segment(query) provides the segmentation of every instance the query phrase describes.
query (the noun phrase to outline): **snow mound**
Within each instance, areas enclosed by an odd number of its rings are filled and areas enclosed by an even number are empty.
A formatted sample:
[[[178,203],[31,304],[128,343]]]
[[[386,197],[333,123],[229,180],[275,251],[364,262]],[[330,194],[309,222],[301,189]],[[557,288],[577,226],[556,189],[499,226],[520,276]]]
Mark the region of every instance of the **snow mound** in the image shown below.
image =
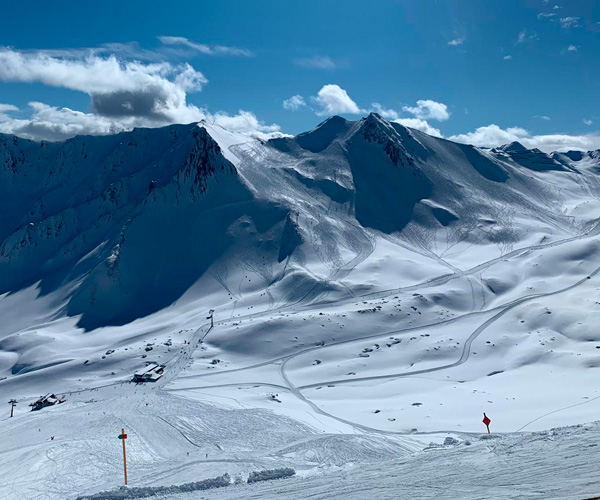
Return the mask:
[[[178,485],[162,487],[122,487],[116,490],[102,492],[88,496],[80,496],[77,500],[118,500],[135,499],[160,496],[161,497],[172,494],[193,492],[225,487],[231,485],[231,477],[227,474],[210,479]]]
[[[247,482],[250,483],[254,483],[264,481],[280,479],[291,477],[295,475],[294,469],[290,468],[282,468],[278,469],[267,470],[257,471],[252,471],[249,476]]]

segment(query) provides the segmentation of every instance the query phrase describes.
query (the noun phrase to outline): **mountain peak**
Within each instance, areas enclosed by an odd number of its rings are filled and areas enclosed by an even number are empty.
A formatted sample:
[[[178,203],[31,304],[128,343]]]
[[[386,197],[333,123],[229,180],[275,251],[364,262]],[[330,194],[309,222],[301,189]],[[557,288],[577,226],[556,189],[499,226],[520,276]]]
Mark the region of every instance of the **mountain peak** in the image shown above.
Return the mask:
[[[389,122],[376,112],[372,112],[364,119],[366,123],[377,123],[389,126]]]
[[[510,143],[499,147],[498,149],[507,152],[521,152],[529,150],[519,142],[518,141],[514,141]]]
[[[372,112],[362,120],[362,125],[359,130],[361,130],[365,138],[370,141],[375,140],[381,143],[385,138],[386,142],[390,137],[394,137],[398,138],[395,130],[391,123],[386,120],[376,113]]]
[[[345,134],[349,129],[352,123],[339,116],[335,115],[327,119],[318,125],[311,131],[299,134],[295,138],[296,142],[304,149],[316,153],[324,150],[338,137]]]

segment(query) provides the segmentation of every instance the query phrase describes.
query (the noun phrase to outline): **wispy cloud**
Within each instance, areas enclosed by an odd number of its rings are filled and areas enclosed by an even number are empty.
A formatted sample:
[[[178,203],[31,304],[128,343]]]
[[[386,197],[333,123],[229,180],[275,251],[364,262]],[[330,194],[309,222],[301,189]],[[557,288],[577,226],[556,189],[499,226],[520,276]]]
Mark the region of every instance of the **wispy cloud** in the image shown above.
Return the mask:
[[[448,45],[452,46],[456,46],[463,45],[463,44],[465,41],[465,37],[460,37],[453,39],[448,42]]]
[[[13,105],[0,103],[0,122],[4,121],[9,120],[11,119],[9,115],[6,113],[12,112],[19,111],[19,108]]]
[[[312,57],[306,58],[298,58],[294,60],[294,64],[301,67],[312,69],[335,69],[337,66],[335,62],[331,58],[327,56],[316,55]]]
[[[512,56],[511,55],[507,55],[502,58],[505,60],[511,60],[512,58]]]
[[[583,119],[583,123],[588,126],[591,126],[593,124],[593,120],[589,119]]]
[[[574,28],[580,27],[580,22],[579,24],[580,17],[577,17],[572,16],[568,17],[560,18],[560,21],[561,27],[565,29]]]
[[[527,29],[523,29],[518,35],[516,42],[516,44],[520,44],[532,41],[539,40],[538,36],[536,32],[528,32]]]
[[[395,110],[390,108],[386,108],[379,103],[375,102],[372,105],[372,110],[377,113],[384,118],[388,120],[396,120],[400,118],[400,114]]]
[[[248,49],[220,45],[196,43],[184,37],[166,36],[158,36],[159,45],[151,48],[142,47],[138,42],[105,43],[95,47],[59,49],[24,50],[20,52],[33,52],[51,57],[64,58],[84,58],[90,56],[105,56],[112,55],[125,59],[134,59],[140,61],[155,61],[191,59],[199,56],[228,57],[254,57],[253,52]]]
[[[574,45],[569,45],[567,49],[568,52],[576,52],[578,51],[578,47]]]
[[[539,13],[537,17],[539,18],[537,19],[551,18],[556,16],[556,14],[554,13]]]
[[[252,51],[242,48],[219,45],[211,45],[194,42],[184,37],[176,36],[159,36],[158,38],[163,44],[168,45],[182,46],[187,47],[203,55],[216,56],[234,56],[251,57],[254,55]]]
[[[534,118],[540,119],[542,120],[549,121],[552,119],[548,116],[544,115],[534,115]]]
[[[0,103],[0,113],[15,111],[18,111],[19,109],[18,107],[10,104],[6,104]]]

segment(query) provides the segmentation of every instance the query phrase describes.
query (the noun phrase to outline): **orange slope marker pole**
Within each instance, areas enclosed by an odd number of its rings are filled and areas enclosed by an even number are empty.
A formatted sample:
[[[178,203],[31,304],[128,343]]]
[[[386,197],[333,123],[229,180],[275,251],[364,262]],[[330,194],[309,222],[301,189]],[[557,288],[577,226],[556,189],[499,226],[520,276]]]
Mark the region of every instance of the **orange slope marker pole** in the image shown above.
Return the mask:
[[[118,437],[122,440],[123,452],[123,456],[124,476],[124,484],[127,485],[128,483],[127,478],[127,474],[126,453],[126,448],[125,441],[127,437],[125,433],[123,428],[122,427],[122,432],[120,436]]]

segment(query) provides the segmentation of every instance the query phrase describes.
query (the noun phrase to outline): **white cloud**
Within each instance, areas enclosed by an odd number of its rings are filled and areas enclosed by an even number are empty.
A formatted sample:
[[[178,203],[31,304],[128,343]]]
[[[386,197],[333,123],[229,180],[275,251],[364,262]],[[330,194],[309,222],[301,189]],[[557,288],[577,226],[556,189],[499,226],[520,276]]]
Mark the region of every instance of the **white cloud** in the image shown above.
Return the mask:
[[[568,17],[560,18],[560,23],[562,28],[567,29],[572,28],[576,28],[580,26],[579,21],[580,17],[576,17],[570,16]]]
[[[134,91],[144,87],[160,85],[169,88],[175,84],[168,78],[185,74],[187,87],[183,90],[200,90],[207,81],[205,77],[187,64],[174,66],[169,63],[143,64],[136,62],[119,62],[115,56],[104,58],[93,56],[69,59],[49,56],[42,52],[21,52],[6,48],[0,48],[0,79],[5,81],[24,82],[40,82],[47,85],[66,88],[92,94],[119,91]]]
[[[283,106],[285,110],[292,111],[296,111],[302,107],[306,107],[306,103],[304,99],[301,95],[295,95],[283,101]]]
[[[547,121],[549,121],[552,119],[548,116],[544,115],[534,115],[534,118],[536,118]]]
[[[593,124],[593,120],[589,119],[583,119],[583,123],[588,126],[591,126]]]
[[[208,81],[203,74],[188,64],[173,65],[167,62],[145,64],[133,61],[120,61],[114,56],[104,58],[96,56],[87,56],[83,58],[68,58],[52,57],[40,52],[27,53],[5,48],[0,50],[0,80],[12,82],[38,82],[51,86],[70,89],[87,93],[91,97],[92,107],[96,113],[105,116],[139,116],[172,122],[193,120],[197,110],[195,106],[188,105],[186,101],[187,92],[199,92]]]
[[[399,113],[393,109],[387,109],[383,107],[380,103],[372,103],[372,110],[377,113],[384,118],[388,120],[396,120],[400,118]]]
[[[393,120],[393,121],[402,125],[419,130],[432,136],[437,137],[443,137],[439,129],[433,127],[425,120],[417,118],[400,118]]]
[[[537,19],[550,18],[556,16],[556,14],[554,13],[539,13],[537,17],[539,18]]]
[[[521,143],[528,148],[538,148],[546,152],[559,151],[565,151],[570,149],[589,150],[600,148],[600,136],[592,135],[586,135],[576,136],[565,134],[531,135],[527,130],[519,127],[510,127],[505,130],[494,124],[486,126],[477,128],[474,132],[455,135],[447,138],[452,141],[486,147],[495,147],[512,142],[517,141]]]
[[[216,56],[236,56],[251,57],[254,55],[251,50],[235,47],[216,45],[210,45],[194,42],[184,37],[174,36],[159,36],[158,38],[164,45],[178,45],[187,47],[193,49],[193,50],[205,55]]]
[[[447,120],[450,116],[447,106],[445,104],[431,100],[418,100],[416,107],[403,106],[403,111],[407,112],[413,115],[417,118],[425,120],[430,119],[441,121]]]
[[[6,114],[6,113],[15,111],[19,111],[19,108],[13,105],[0,103],[0,122],[11,119],[9,115]]]
[[[536,147],[546,152],[574,150],[591,150],[600,148],[600,136],[589,134],[588,135],[576,136],[565,134],[550,134],[542,135],[532,136],[522,141],[525,146],[530,147]]]
[[[568,52],[577,52],[578,50],[578,48],[574,45],[569,45],[567,49]]]
[[[532,41],[538,40],[538,36],[536,32],[529,32],[525,29],[524,29],[520,32],[519,32],[516,44],[520,44]]]
[[[320,108],[316,112],[319,116],[339,114],[359,114],[365,111],[360,109],[356,103],[351,99],[346,91],[337,85],[333,84],[329,84],[323,86],[316,96],[311,98],[311,101]]]
[[[309,58],[298,58],[294,60],[294,64],[301,67],[312,69],[332,69],[336,68],[336,64],[330,57],[326,56],[321,56],[317,55]]]
[[[139,127],[153,127],[181,122],[160,122],[152,121],[145,117],[128,116],[124,117],[108,117],[92,113],[87,113],[67,108],[60,108],[37,102],[29,102],[32,113],[32,117],[25,119],[12,119],[0,120],[0,133],[8,133],[35,140],[59,141],[78,135],[104,135],[113,134]],[[277,124],[267,125],[257,119],[253,113],[241,110],[235,115],[219,112],[212,114],[203,109],[195,108],[190,120],[183,123],[189,123],[203,120],[217,124],[234,131],[265,139],[274,136],[281,136],[280,128]]]
[[[12,111],[17,111],[20,109],[19,108],[15,106],[10,104],[6,104],[0,103],[0,113]]]
[[[206,120],[211,121],[229,130],[246,134],[263,139],[267,139],[274,136],[282,136],[279,125],[266,125],[261,121],[258,120],[254,113],[246,111],[240,109],[237,115],[229,115],[223,112],[218,112],[212,116],[208,115]]]
[[[448,44],[448,45],[453,46],[458,46],[463,44],[465,40],[465,38],[464,37],[460,37],[449,41]]]
[[[37,102],[30,102],[30,117],[15,119],[5,113],[18,110],[13,105],[0,105],[0,131],[34,139],[61,140],[80,134],[102,135],[115,133],[141,126],[154,127],[177,123],[188,123],[204,120],[225,124],[230,129],[261,137],[271,134],[280,135],[279,125],[266,125],[259,121],[253,113],[241,110],[235,115],[218,112],[214,114],[187,102],[187,93],[200,91],[208,81],[203,74],[188,64],[172,64],[168,62],[142,63],[138,61],[122,60],[113,55],[102,57],[94,53],[80,51],[51,55],[43,51],[26,52],[0,47],[0,80],[12,82],[37,82],[50,86],[69,89],[89,94],[91,101],[92,113],[57,107]],[[184,43],[185,39],[170,37],[164,43]],[[227,48],[220,46],[211,46],[211,50],[223,52]]]
[[[118,121],[92,113],[85,113],[67,108],[59,108],[32,101],[29,105],[34,113],[30,119],[19,119],[0,121],[0,132],[13,134],[33,140],[61,140],[81,134],[102,135],[118,133],[132,128],[137,125],[135,118],[122,119]]]
[[[402,117],[395,109],[384,108],[380,103],[372,103],[372,110],[380,115],[384,118],[390,120],[408,127],[416,129],[436,137],[443,137],[440,130],[430,125],[425,118],[429,118],[441,120],[446,119],[449,115],[447,108],[444,104],[429,100],[419,100],[415,108],[404,107],[403,110],[416,116],[412,118]]]
[[[558,5],[554,5],[553,9],[555,10],[560,9],[560,6]]]
[[[512,56],[511,55],[507,55],[502,58],[505,60],[511,60],[512,58]]]

